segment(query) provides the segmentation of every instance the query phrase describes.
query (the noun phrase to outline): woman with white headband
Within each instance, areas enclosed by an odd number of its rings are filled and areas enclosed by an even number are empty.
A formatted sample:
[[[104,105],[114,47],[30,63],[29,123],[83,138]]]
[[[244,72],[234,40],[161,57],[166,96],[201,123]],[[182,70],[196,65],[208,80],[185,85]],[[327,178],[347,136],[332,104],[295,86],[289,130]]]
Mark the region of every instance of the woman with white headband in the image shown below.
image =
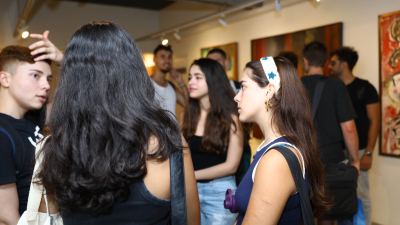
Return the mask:
[[[330,202],[326,194],[326,189],[323,168],[319,158],[316,137],[311,114],[311,110],[306,91],[303,87],[298,74],[292,63],[283,57],[266,57],[259,60],[247,63],[241,81],[241,91],[236,95],[235,100],[238,104],[239,118],[240,122],[254,122],[258,124],[264,135],[265,139],[258,148],[254,156],[252,164],[237,189],[235,197],[236,205],[239,210],[239,215],[236,224],[288,224],[292,225],[299,224],[303,221],[298,191],[290,169],[284,156],[273,147],[284,145],[296,155],[302,171],[302,176],[306,185],[314,215],[318,217],[322,213],[328,210]]]

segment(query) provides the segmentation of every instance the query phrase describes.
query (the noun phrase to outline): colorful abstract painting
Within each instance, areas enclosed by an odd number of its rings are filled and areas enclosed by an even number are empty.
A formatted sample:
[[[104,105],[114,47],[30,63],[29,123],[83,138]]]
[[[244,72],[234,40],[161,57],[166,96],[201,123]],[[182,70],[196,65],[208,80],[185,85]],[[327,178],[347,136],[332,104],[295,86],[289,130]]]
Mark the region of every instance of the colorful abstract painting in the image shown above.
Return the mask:
[[[219,48],[225,52],[226,53],[229,64],[226,72],[229,79],[233,80],[238,81],[238,50],[237,52],[238,47],[238,43],[236,42],[237,43],[232,43],[210,47],[201,48],[201,58],[206,58],[209,51],[215,48]]]
[[[399,11],[378,16],[379,24],[379,38],[380,60],[379,58],[380,70],[381,110],[382,119],[381,124],[381,142],[380,154],[390,156],[400,157],[400,89],[400,19],[400,11]]]
[[[303,58],[302,51],[305,45],[313,41],[319,41],[325,44],[330,52],[342,46],[342,23],[336,23],[334,24],[328,25],[304,30],[280,35],[269,37],[257,39],[251,41],[252,51],[252,60],[258,60],[263,57],[268,56],[277,56],[280,52],[285,51],[290,51],[296,53],[298,57],[298,72],[301,78],[304,74],[303,65]],[[325,75],[329,76],[329,72],[328,65],[326,65],[325,70]]]

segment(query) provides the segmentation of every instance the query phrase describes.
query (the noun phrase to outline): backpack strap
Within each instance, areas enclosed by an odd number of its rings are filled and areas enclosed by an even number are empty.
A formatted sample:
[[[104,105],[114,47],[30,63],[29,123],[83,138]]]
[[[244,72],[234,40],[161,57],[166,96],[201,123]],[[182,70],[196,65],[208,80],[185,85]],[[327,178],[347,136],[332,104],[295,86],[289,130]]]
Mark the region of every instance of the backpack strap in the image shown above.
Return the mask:
[[[317,111],[318,107],[322,94],[323,89],[326,81],[326,77],[324,76],[322,76],[318,81],[316,86],[313,98],[312,105],[312,117],[314,118]]]
[[[302,176],[301,168],[297,157],[291,150],[283,146],[276,146],[272,148],[280,152],[285,158],[288,164],[290,169],[297,188],[298,190],[302,214],[304,225],[315,225],[313,214],[309,197],[306,187],[305,182]]]
[[[20,136],[15,129],[9,123],[2,119],[0,119],[0,131],[6,134],[10,139],[13,146],[14,162],[15,162],[16,174],[17,174],[22,170],[24,155],[24,147],[23,142]]]
[[[171,202],[171,224],[176,225],[186,225],[187,223],[186,197],[185,181],[185,177],[183,151],[181,146],[178,151],[175,152],[170,155],[170,172]],[[182,140],[181,145],[182,147]]]

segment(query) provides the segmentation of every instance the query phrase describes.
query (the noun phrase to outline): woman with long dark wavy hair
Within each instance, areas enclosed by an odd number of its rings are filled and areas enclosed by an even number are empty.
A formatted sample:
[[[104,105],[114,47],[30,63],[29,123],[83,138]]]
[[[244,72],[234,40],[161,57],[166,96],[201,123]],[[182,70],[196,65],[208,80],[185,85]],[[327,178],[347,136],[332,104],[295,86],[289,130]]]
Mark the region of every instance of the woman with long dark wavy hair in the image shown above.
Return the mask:
[[[242,90],[234,97],[238,104],[239,118],[241,122],[254,122],[258,124],[266,138],[257,149],[252,164],[237,189],[235,199],[240,213],[236,225],[245,224],[283,224],[298,225],[302,224],[302,217],[298,192],[287,162],[282,154],[273,148],[278,145],[286,145],[297,157],[303,172],[303,178],[310,193],[310,199],[314,214],[316,218],[329,209],[330,200],[326,195],[326,189],[324,172],[317,148],[317,141],[306,91],[302,85],[297,72],[291,62],[282,57],[267,57],[260,60],[247,62],[241,81]]]
[[[194,61],[190,68],[188,85],[190,94],[189,104],[184,110],[181,121],[181,130],[184,136],[188,141],[192,157],[200,200],[201,224],[231,224],[236,220],[236,215],[231,213],[223,207],[226,189],[236,190],[236,184],[234,175],[238,168],[243,151],[245,135],[241,124],[238,119],[238,114],[234,100],[234,92],[230,85],[229,81],[223,68],[218,62],[210,59],[199,59]]]
[[[159,106],[155,100],[155,91],[145,68],[141,54],[134,41],[124,30],[112,23],[106,22],[92,22],[81,27],[72,37],[66,49],[60,72],[60,81],[55,92],[49,122],[51,134],[45,142],[42,150],[43,162],[38,176],[48,193],[52,195],[61,209],[64,224],[169,224],[171,203],[169,199],[171,195],[169,158],[172,153],[178,151],[181,145],[181,135],[178,126],[171,116]],[[199,224],[200,215],[197,190],[189,151],[184,148],[184,159],[188,224]],[[183,140],[183,147],[187,145]]]

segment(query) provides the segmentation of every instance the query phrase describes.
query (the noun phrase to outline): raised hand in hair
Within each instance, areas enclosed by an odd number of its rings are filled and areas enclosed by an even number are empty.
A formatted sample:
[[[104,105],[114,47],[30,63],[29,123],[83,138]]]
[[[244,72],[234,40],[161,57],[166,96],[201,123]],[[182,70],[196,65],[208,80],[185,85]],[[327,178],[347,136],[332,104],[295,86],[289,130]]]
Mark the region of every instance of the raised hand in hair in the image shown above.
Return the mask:
[[[30,49],[34,51],[31,52],[32,55],[36,55],[42,53],[48,53],[35,58],[34,60],[37,61],[49,59],[59,64],[61,64],[62,61],[64,56],[62,52],[48,39],[49,31],[47,30],[42,34],[44,35],[38,34],[31,34],[30,37],[33,38],[38,39],[40,40],[29,46]]]
[[[187,85],[185,83],[183,80],[181,73],[180,74],[177,70],[173,69],[170,72],[171,77],[179,86],[181,88]]]

